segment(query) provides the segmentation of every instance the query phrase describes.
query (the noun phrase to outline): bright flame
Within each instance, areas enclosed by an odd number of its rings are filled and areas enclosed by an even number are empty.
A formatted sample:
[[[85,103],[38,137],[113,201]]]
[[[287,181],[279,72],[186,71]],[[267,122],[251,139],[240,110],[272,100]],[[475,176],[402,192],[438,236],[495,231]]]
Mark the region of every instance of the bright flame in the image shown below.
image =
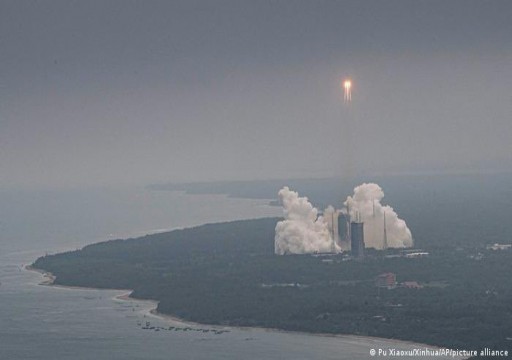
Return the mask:
[[[344,93],[344,102],[351,102],[351,89],[352,83],[350,79],[346,79],[343,81]]]

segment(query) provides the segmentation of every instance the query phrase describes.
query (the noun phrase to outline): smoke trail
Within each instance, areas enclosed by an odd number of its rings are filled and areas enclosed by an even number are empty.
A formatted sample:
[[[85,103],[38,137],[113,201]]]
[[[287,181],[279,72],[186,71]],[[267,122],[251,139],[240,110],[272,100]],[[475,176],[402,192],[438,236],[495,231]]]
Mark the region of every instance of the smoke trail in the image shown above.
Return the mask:
[[[363,183],[355,188],[353,196],[348,197],[344,204],[350,211],[351,218],[355,220],[357,213],[364,223],[364,238],[366,247],[372,247],[378,249],[382,249],[384,244],[384,212],[386,220],[387,246],[397,248],[413,246],[413,241],[411,233],[404,220],[400,219],[392,207],[382,205],[380,201],[384,198],[384,193],[380,186],[374,183]]]
[[[306,197],[299,197],[297,192],[292,191],[287,187],[283,187],[278,194],[283,206],[284,216],[284,220],[277,223],[275,230],[275,253],[280,255],[289,254],[299,254],[323,252],[330,252],[334,246],[334,251],[340,251],[338,246],[334,245],[327,225],[322,216],[318,216],[318,210],[312,206]]]

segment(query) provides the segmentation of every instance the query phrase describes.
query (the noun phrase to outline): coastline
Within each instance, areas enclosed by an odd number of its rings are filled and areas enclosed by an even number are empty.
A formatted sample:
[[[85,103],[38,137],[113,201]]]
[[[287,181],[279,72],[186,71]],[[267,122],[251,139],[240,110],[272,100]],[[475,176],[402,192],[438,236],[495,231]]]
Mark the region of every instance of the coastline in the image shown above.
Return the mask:
[[[141,299],[130,296],[134,290],[128,289],[113,289],[58,285],[54,284],[56,276],[49,272],[40,269],[34,268],[30,265],[26,265],[25,270],[36,272],[43,276],[43,280],[38,285],[71,290],[103,290],[118,291],[123,293],[113,296],[111,300],[126,301],[134,301],[151,306],[146,312],[150,315],[162,320],[187,326],[202,327],[207,326],[214,329],[245,331],[263,331],[273,333],[310,336],[341,339],[348,341],[362,341],[370,343],[389,341],[398,345],[422,347],[435,350],[444,348],[438,346],[398,339],[347,334],[315,333],[300,331],[296,331],[273,328],[246,326],[240,326],[222,325],[194,322],[173,315],[162,313],[157,311],[158,301],[149,299]],[[461,359],[469,359],[467,358],[458,358]]]
[[[420,346],[431,349],[443,349],[440,347],[433,345],[418,343],[405,340],[369,336],[346,334],[318,333],[299,331],[286,330],[275,328],[247,326],[216,325],[212,324],[192,322],[175,316],[162,313],[160,313],[155,309],[150,310],[151,314],[161,319],[180,323],[185,325],[194,326],[207,326],[219,329],[232,329],[242,331],[246,331],[257,330],[274,333],[289,334],[296,334],[300,335],[342,339],[347,340],[359,340],[376,342],[377,341],[391,341],[397,344]],[[137,300],[139,299],[129,298],[132,300]]]
[[[31,265],[25,265],[24,268],[25,270],[30,271],[36,272],[42,275],[43,279],[38,285],[51,286],[58,286],[53,284],[56,278],[51,272],[49,272],[39,269],[35,268]]]
[[[126,293],[115,297],[117,299],[125,301],[136,301],[153,303],[155,307],[149,311],[150,314],[163,320],[181,324],[187,326],[191,326],[202,327],[207,326],[211,328],[244,331],[249,331],[256,330],[274,333],[297,335],[312,336],[326,338],[334,338],[349,341],[379,342],[386,341],[390,341],[398,345],[422,347],[434,350],[443,349],[443,347],[427,344],[398,339],[387,338],[348,334],[315,333],[300,331],[285,330],[276,328],[259,327],[249,326],[240,326],[220,325],[194,322],[172,315],[161,313],[157,311],[158,301],[139,299],[131,297],[131,292]],[[454,358],[457,359],[470,359],[468,358]]]

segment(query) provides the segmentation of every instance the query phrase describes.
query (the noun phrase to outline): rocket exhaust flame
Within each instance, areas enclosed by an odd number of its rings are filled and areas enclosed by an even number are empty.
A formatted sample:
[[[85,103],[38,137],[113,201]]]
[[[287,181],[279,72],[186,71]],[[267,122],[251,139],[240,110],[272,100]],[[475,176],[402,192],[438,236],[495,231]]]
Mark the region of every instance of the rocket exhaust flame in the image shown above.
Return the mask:
[[[344,102],[347,103],[351,102],[352,98],[351,94],[351,90],[352,84],[351,80],[347,79],[346,78],[343,82],[344,94]]]

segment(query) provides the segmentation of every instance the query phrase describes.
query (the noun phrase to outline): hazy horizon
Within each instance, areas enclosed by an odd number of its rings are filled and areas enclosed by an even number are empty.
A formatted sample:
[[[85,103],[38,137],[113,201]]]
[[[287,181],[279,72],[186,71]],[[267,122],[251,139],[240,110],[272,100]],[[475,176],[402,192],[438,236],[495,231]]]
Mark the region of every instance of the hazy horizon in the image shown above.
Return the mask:
[[[54,1],[43,2],[0,0],[0,186],[40,188],[199,181],[387,175],[406,173],[472,173],[511,172],[512,104],[512,3],[508,1],[212,1],[88,1],[84,2]],[[339,82],[347,76],[354,82],[352,104],[344,106]]]

